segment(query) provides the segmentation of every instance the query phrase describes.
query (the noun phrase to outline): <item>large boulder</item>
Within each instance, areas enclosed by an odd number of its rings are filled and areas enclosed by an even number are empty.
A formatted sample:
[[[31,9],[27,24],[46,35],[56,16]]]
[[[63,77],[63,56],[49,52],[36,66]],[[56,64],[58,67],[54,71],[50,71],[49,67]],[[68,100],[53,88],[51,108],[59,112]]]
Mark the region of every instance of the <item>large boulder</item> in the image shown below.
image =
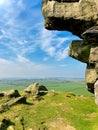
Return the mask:
[[[69,55],[74,58],[78,60],[87,64],[85,79],[88,91],[89,91],[95,94],[96,101],[95,99],[95,101],[98,106],[98,0],[43,0],[42,5],[42,13],[44,17],[45,21],[45,23],[44,25],[46,29],[53,30],[66,30],[71,32],[76,35],[80,37],[82,41],[72,41],[72,43],[70,45]]]
[[[98,23],[98,0],[43,0],[42,8],[42,12],[45,20],[45,28],[49,29],[50,30],[65,30],[69,31],[78,36],[81,37],[81,34],[88,29],[93,26],[97,25]]]
[[[26,94],[27,93],[30,93],[34,95],[38,95],[40,91],[48,91],[48,89],[43,85],[38,84],[40,83],[34,83],[30,85],[24,90]]]
[[[78,60],[87,64],[86,74],[85,79],[87,87],[87,88],[90,92],[94,93],[94,85],[96,81],[98,78],[98,0],[43,0],[42,5],[42,13],[44,17],[45,23],[44,25],[46,29],[53,30],[65,30],[69,31],[78,36],[81,38],[81,41],[72,41],[72,43],[70,45],[69,55],[74,58]]]

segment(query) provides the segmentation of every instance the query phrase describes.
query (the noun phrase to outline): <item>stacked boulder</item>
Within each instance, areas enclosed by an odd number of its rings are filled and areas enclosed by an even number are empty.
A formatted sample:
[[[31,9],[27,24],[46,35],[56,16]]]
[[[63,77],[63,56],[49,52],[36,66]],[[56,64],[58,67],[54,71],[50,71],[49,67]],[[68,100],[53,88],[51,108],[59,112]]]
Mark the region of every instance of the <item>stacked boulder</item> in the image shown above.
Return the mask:
[[[42,92],[47,92],[48,90],[45,86],[38,83],[34,83],[30,85],[24,90],[26,92],[24,93],[35,95],[33,96],[38,95]]]
[[[42,7],[42,11],[45,21],[45,28],[49,30],[66,30],[71,32],[81,38],[81,40],[72,41],[72,42],[70,45],[69,55],[74,58],[78,60],[87,64],[86,73],[85,79],[88,91],[92,92],[93,93],[98,93],[97,89],[94,88],[97,86],[93,85],[97,82],[98,78],[98,0],[43,0]]]

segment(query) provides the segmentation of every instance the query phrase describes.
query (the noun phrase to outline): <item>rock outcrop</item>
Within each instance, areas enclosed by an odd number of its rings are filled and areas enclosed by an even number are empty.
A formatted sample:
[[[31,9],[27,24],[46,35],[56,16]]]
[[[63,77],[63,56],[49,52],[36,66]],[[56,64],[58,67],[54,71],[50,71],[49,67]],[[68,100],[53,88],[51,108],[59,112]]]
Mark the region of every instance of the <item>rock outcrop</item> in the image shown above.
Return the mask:
[[[17,98],[15,97],[20,97],[20,95],[18,91],[19,90],[15,90],[13,89],[8,91],[5,93],[5,97],[6,96],[10,98],[14,97]]]
[[[5,96],[9,98],[11,98],[16,97],[14,98],[19,97],[21,96],[18,91],[18,90],[11,89],[13,90],[9,90],[5,92],[0,92],[0,97],[5,97]]]
[[[39,93],[43,92],[47,92],[48,90],[45,86],[38,83],[34,83],[30,85],[24,90],[26,94],[27,93],[30,94],[30,93],[35,96],[35,95],[39,95]]]
[[[75,35],[79,36],[82,39],[78,41],[72,41],[71,45],[70,43],[70,48],[69,55],[74,58],[78,60],[87,64],[85,80],[87,85],[87,89],[91,92],[94,93],[94,85],[95,83],[98,79],[98,0],[43,0],[42,7],[42,11],[45,21],[45,28],[51,30],[66,30],[71,32]]]
[[[98,24],[98,1],[96,0],[43,0],[42,11],[43,14],[45,19],[45,28],[49,29],[50,30],[67,30],[80,37],[82,33],[91,27]]]
[[[19,104],[26,104],[27,102],[26,101],[26,97],[25,96],[21,96],[18,91],[19,90],[9,90],[5,92],[0,92],[0,113],[2,113],[10,109],[11,106]]]

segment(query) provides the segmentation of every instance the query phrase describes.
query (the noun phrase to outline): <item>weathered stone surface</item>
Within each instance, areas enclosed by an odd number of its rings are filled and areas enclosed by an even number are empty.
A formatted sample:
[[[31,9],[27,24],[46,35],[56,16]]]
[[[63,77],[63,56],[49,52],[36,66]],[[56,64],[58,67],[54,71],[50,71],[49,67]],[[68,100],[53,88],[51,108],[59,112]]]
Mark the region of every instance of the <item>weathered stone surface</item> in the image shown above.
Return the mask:
[[[91,66],[87,66],[86,73],[86,82],[89,83],[95,83],[96,80],[98,76],[95,70],[95,68],[91,68]]]
[[[6,106],[10,106],[20,103],[26,103],[26,97],[18,97],[9,101],[4,104]]]
[[[67,1],[66,0],[63,2],[59,0],[59,3],[58,0],[43,0],[42,8],[42,12],[45,19],[45,28],[46,28],[50,30],[66,30],[70,31],[74,34],[80,37],[82,33],[91,27],[97,25],[98,23],[98,1],[96,0],[79,0],[79,2],[72,2],[71,0]]]
[[[98,0],[57,0],[43,0],[42,7],[42,11],[45,21],[45,28],[51,30],[65,30],[69,31],[83,39],[83,41],[72,41],[72,43],[70,45],[69,55],[74,58],[85,63],[87,63],[87,66],[85,80],[87,85],[87,89],[91,92],[94,93],[94,84],[98,78]]]
[[[82,41],[76,40],[77,41],[72,41],[72,43],[70,45],[69,56],[70,56],[82,62],[88,63],[89,61],[89,57],[91,45]]]
[[[98,42],[98,26],[93,26],[95,27],[92,27],[84,32],[82,35],[83,38],[88,41],[94,43]]]
[[[98,44],[94,44],[96,45],[92,45],[90,52],[89,61],[89,63],[94,64],[96,64],[98,61]]]
[[[40,91],[48,91],[46,87],[43,85],[38,84],[40,83],[35,83],[30,85],[24,90],[26,93],[30,93],[34,95],[38,95]]]
[[[6,92],[5,95],[6,96],[11,97],[9,98],[16,97],[14,98],[19,97],[20,97],[20,95],[18,91],[19,90],[10,90]]]
[[[17,97],[17,98],[9,100],[9,101],[3,104],[0,104],[0,113],[7,111],[10,107],[16,104],[19,104],[24,103],[22,104],[28,103],[26,101],[26,97]]]

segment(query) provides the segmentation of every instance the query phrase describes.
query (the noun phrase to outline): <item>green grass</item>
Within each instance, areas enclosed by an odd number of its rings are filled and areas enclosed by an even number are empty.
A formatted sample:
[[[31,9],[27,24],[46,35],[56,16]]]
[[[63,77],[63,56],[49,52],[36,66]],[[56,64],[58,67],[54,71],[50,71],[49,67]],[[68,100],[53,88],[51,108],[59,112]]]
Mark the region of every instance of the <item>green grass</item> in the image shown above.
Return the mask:
[[[5,90],[14,89],[18,89],[23,95],[23,89],[27,87],[30,84],[35,82],[39,82],[39,83],[44,85],[50,90],[55,90],[53,91],[48,92],[48,94],[44,95],[40,101],[34,99],[32,95],[28,96],[27,99],[28,104],[18,104],[14,106],[12,106],[9,110],[5,112],[0,114],[0,120],[5,117],[5,118],[10,119],[14,124],[15,122],[15,128],[18,130],[22,130],[21,120],[23,117],[23,121],[25,128],[25,130],[29,130],[31,128],[34,130],[58,130],[63,129],[84,130],[98,130],[98,124],[97,126],[98,120],[98,109],[94,101],[94,96],[87,91],[85,87],[85,83],[83,81],[69,80],[60,79],[58,80],[56,79],[52,80],[46,79],[48,80],[15,80],[11,81],[9,80],[1,81],[0,84],[0,90],[4,91]],[[9,100],[5,98],[5,99],[0,98],[0,104],[1,104],[7,100]],[[73,95],[75,94],[76,96]]]
[[[29,85],[32,83],[36,82],[40,82],[39,83],[44,85],[45,86],[50,90],[52,90],[64,92],[72,92],[78,95],[84,95],[91,96],[93,95],[86,90],[86,86],[84,82],[85,81],[79,80],[74,80],[58,79],[35,79],[35,80],[33,79],[29,80],[31,79],[27,79],[25,80],[1,80],[0,83],[0,90],[3,91],[9,90],[11,89],[15,89],[19,90],[19,91],[24,89]]]
[[[22,129],[21,122],[22,117],[25,120],[23,120],[25,128],[25,130],[29,130],[29,128],[33,128],[33,130],[39,130],[39,128],[42,130],[58,130],[63,129],[68,127],[66,126],[71,126],[69,127],[74,128],[77,130],[97,130],[98,128],[97,121],[98,123],[98,109],[95,104],[94,102],[94,98],[93,97],[81,96],[73,96],[72,94],[63,92],[49,92],[49,93],[45,95],[41,101],[35,100],[34,100],[32,96],[28,96],[27,100],[28,102],[28,104],[22,104],[13,106],[6,112],[0,114],[0,120],[4,117],[8,118],[9,119],[14,123],[15,123],[15,127],[17,130],[21,130]]]

